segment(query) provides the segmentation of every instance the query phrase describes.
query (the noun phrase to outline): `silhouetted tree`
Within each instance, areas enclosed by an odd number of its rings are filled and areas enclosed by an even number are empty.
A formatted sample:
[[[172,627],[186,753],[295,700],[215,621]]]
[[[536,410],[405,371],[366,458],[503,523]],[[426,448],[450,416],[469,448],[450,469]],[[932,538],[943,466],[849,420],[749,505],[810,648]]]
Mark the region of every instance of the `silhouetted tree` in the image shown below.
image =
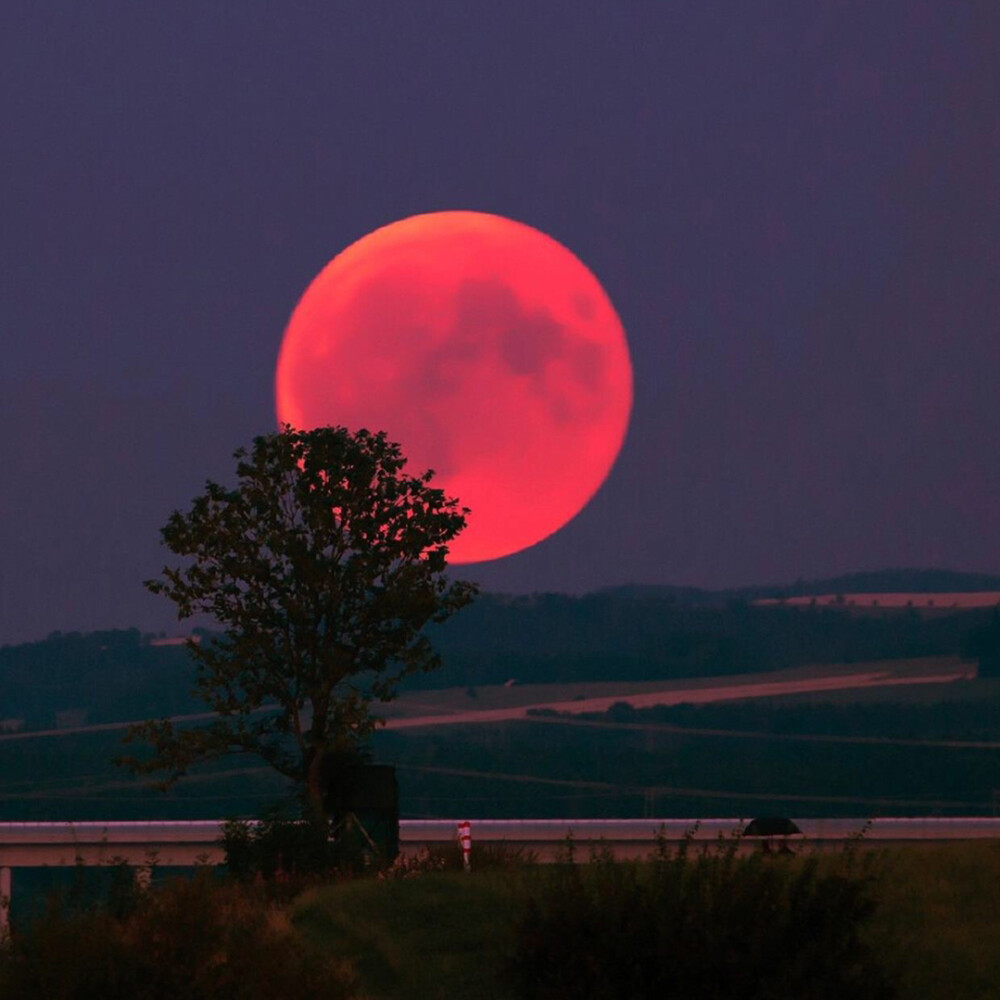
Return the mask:
[[[198,668],[197,693],[218,718],[206,727],[177,729],[168,719],[134,726],[126,740],[148,740],[153,756],[123,760],[139,773],[166,772],[165,786],[185,773],[193,764],[233,752],[248,751],[300,785],[309,817],[322,822],[324,762],[356,753],[377,724],[372,702],[391,700],[402,677],[437,667],[440,659],[422,630],[430,622],[441,622],[470,601],[478,589],[472,583],[451,581],[445,574],[448,544],[463,528],[468,510],[430,485],[432,474],[408,476],[400,449],[383,434],[332,427],[299,432],[286,426],[281,432],[255,438],[251,451],[236,450],[238,484],[233,490],[210,480],[186,513],[174,511],[162,531],[164,544],[175,554],[190,559],[184,566],[167,567],[145,586],[175,602],[180,620],[207,613],[224,629],[220,636],[188,646]]]

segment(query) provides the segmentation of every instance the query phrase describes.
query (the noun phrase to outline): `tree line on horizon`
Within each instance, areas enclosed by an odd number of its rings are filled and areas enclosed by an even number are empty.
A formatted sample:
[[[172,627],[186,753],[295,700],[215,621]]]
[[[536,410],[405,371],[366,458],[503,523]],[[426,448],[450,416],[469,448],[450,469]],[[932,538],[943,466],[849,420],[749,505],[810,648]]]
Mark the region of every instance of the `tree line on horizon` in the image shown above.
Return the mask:
[[[663,598],[617,592],[584,596],[550,595],[521,599],[485,594],[446,625],[433,627],[434,642],[442,657],[441,669],[409,678],[403,688],[498,685],[514,679],[520,683],[659,679],[759,672],[817,663],[833,663],[957,654],[982,661],[984,673],[997,676],[1000,625],[993,609],[976,609],[928,615],[916,608],[857,616],[834,608],[758,607],[738,601],[715,607],[681,605]],[[86,709],[86,722],[93,723],[196,712],[202,705],[193,695],[194,667],[186,647],[153,645],[154,636],[133,629],[53,634],[38,642],[0,647],[0,720],[17,717],[29,729],[55,726],[55,712]]]

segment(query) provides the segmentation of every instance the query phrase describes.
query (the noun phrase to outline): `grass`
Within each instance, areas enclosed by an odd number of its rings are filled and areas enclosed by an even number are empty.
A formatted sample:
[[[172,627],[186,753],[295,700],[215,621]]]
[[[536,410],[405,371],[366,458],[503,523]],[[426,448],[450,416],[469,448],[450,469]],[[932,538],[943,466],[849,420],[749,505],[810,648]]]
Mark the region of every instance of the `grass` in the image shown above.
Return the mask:
[[[518,878],[498,872],[469,875],[459,872],[444,872],[385,882],[359,880],[321,889],[309,889],[292,904],[293,922],[310,944],[323,946],[351,961],[363,985],[364,995],[376,1000],[443,1000],[461,996],[482,1000],[500,1000],[507,996],[494,981],[494,971],[508,946]]]
[[[431,857],[411,875],[390,879],[362,878],[306,888],[287,905],[273,910],[259,887],[243,888],[203,877],[190,883],[171,881],[112,934],[102,910],[79,925],[49,918],[39,934],[27,931],[24,969],[82,984],[89,975],[107,978],[107,948],[121,948],[122,978],[137,961],[168,978],[179,963],[163,960],[164,942],[190,956],[194,941],[204,954],[191,968],[209,985],[217,971],[212,934],[239,959],[225,968],[250,976],[238,995],[318,995],[312,992],[280,993],[263,979],[298,956],[304,976],[315,964],[307,956],[320,956],[330,967],[320,993],[378,1000],[435,1000],[460,996],[478,1000],[513,1000],[496,976],[515,946],[515,923],[530,898],[557,909],[568,926],[580,912],[565,870],[547,865],[518,865],[516,856],[481,854],[472,874],[443,869]],[[997,1000],[1000,969],[1000,841],[957,844],[917,844],[862,851],[851,871],[874,874],[875,913],[863,927],[863,936],[899,989],[899,1000]],[[802,858],[759,858],[756,866],[736,869],[737,881],[723,890],[732,903],[702,912],[700,889],[684,904],[665,911],[656,895],[650,901],[656,915],[678,913],[682,921],[667,920],[655,941],[666,942],[667,969],[675,967],[669,949],[688,937],[679,959],[699,952],[711,962],[735,940],[757,941],[757,958],[770,946],[758,923],[744,924],[742,913],[753,914],[772,862],[793,876]],[[599,865],[585,872],[593,915],[607,915],[603,923],[582,919],[581,932],[528,938],[556,943],[575,969],[589,931],[598,934],[587,954],[610,940],[612,954],[631,955],[638,946],[628,925],[630,872],[644,879],[658,875],[655,869],[610,868],[599,858]],[[800,884],[796,898],[814,901],[798,911],[813,929],[784,955],[804,954],[802,967],[821,977],[823,960],[838,962],[823,929],[813,927],[817,914],[844,910],[840,892],[815,879]],[[779,920],[787,895],[778,894],[768,909],[782,942],[799,923]],[[24,989],[3,996],[90,996],[89,992],[40,992],[22,975]],[[843,859],[824,852],[818,872],[837,870]],[[722,924],[700,923],[706,912],[721,914]],[[814,898],[800,893],[811,886],[821,892]],[[136,996],[120,989],[105,996]],[[655,926],[645,913],[640,926]]]
[[[884,874],[879,887],[880,906],[872,932],[885,951],[889,965],[898,975],[904,1000],[995,1000],[1000,993],[1000,841],[953,845],[919,845],[899,847],[887,852]]]
[[[391,882],[362,880],[308,890],[293,903],[291,919],[310,945],[319,945],[353,961],[365,995],[373,1000],[427,1000],[463,996],[483,1000],[507,1000],[508,995],[495,983],[494,974],[511,944],[512,921],[522,897],[539,871],[527,868],[520,871],[436,872]],[[902,846],[883,852],[877,891],[879,906],[867,933],[900,984],[900,1000],[996,1000],[1000,976],[1000,843]]]

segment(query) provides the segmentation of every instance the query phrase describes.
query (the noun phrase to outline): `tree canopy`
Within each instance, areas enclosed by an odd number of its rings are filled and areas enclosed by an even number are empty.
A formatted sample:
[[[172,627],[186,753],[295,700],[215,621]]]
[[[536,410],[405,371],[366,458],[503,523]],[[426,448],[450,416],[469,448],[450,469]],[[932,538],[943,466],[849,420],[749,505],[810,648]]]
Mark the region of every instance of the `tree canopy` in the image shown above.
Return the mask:
[[[473,599],[478,587],[446,576],[447,544],[464,528],[467,509],[431,485],[432,473],[408,475],[401,450],[383,434],[332,426],[302,432],[286,426],[279,432],[255,438],[251,449],[236,450],[236,488],[209,481],[187,512],[174,511],[162,531],[163,544],[186,562],[163,568],[162,577],[145,582],[149,589],[174,601],[180,620],[207,614],[223,629],[221,635],[188,644],[198,669],[197,694],[217,716],[207,727],[178,729],[167,719],[134,726],[127,739],[148,739],[154,750],[152,757],[126,760],[139,773],[166,772],[165,785],[184,774],[191,765],[229,753],[251,752],[300,786],[313,817],[322,815],[324,763],[333,755],[357,751],[378,723],[372,704],[392,699],[403,676],[437,667],[440,659],[422,629],[430,622],[440,623]]]

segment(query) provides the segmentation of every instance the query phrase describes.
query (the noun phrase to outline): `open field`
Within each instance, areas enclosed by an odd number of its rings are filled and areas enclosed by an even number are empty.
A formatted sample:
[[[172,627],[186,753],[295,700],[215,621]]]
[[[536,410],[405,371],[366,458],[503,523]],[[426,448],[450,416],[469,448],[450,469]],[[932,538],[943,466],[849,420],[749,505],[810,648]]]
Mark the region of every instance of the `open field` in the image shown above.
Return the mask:
[[[472,698],[465,688],[407,694],[390,707],[399,714],[373,740],[375,759],[398,766],[402,815],[410,819],[466,815],[480,818],[614,817],[787,814],[825,816],[912,815],[991,815],[1000,803],[998,681],[940,681],[970,668],[955,657],[803,668],[771,674],[655,683],[616,682],[480,688]],[[287,793],[287,785],[255,758],[233,758],[190,774],[167,796],[110,763],[122,750],[119,731],[98,727],[44,736],[27,732],[0,742],[0,820],[190,819],[252,814]],[[666,707],[580,718],[587,707],[651,698]],[[873,674],[893,684],[833,689],[831,683],[867,683]],[[545,705],[549,714],[526,714]],[[552,705],[574,714],[563,718]]]
[[[391,729],[505,722],[525,718],[533,711],[543,710],[575,714],[605,711],[615,703],[623,702],[637,708],[688,703],[694,704],[795,695],[824,695],[837,692],[855,692],[889,687],[904,690],[925,685],[936,686],[975,678],[975,666],[955,656],[943,656],[846,664],[818,665],[764,673],[648,682],[626,681],[500,685],[408,692],[378,710]],[[61,740],[74,735],[120,732],[142,720],[135,719],[0,734],[0,744],[50,739]],[[169,716],[177,724],[203,723],[215,717],[211,712],[200,712]]]
[[[903,689],[927,685],[936,686],[974,678],[976,667],[955,657],[932,657],[915,659],[803,667],[767,673],[654,682],[597,682],[573,684],[521,685],[462,688],[407,693],[388,706],[385,712],[388,729],[511,721],[541,710],[575,714],[607,711],[614,703],[626,703],[636,708],[798,695],[824,695],[834,692],[852,692],[887,687]]]

